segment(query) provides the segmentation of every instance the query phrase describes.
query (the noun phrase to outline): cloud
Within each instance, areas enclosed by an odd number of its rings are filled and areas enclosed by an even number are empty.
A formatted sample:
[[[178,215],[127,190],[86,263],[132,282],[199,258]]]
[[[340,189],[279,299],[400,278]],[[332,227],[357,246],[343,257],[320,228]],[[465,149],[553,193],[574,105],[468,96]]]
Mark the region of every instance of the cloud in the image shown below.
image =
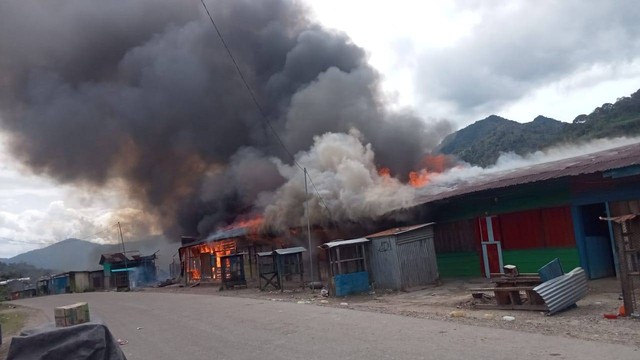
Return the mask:
[[[428,49],[420,56],[418,72],[418,88],[423,101],[441,106],[449,106],[459,113],[487,113],[518,101],[540,87],[583,72],[590,72],[594,67],[609,68],[613,74],[640,58],[640,9],[635,1],[622,1],[614,2],[600,1],[590,2],[587,7],[581,0],[529,2],[524,1],[496,2],[459,2],[467,11],[471,8],[480,15],[480,20],[469,34],[448,47]]]

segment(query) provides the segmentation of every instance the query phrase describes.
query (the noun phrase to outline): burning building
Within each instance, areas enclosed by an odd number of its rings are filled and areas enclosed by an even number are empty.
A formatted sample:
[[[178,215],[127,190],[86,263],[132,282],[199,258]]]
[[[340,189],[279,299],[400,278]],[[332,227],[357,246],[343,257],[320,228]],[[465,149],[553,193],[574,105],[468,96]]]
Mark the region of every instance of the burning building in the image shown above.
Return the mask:
[[[241,266],[247,268],[242,270],[252,278],[256,271],[255,254],[266,249],[271,249],[276,243],[274,236],[262,233],[260,229],[263,220],[259,219],[242,222],[233,226],[227,227],[211,234],[205,238],[201,238],[185,236],[181,238],[182,246],[178,250],[181,266],[181,274],[186,284],[201,283],[223,283],[223,268],[231,266],[231,259],[225,257],[232,255],[241,255]]]
[[[502,264],[517,264],[521,271],[534,272],[554,258],[559,258],[567,269],[581,265],[591,279],[613,276],[617,273],[618,255],[614,247],[612,224],[598,219],[611,217],[611,209],[622,203],[640,199],[640,142],[629,145],[560,160],[533,165],[493,174],[473,183],[462,185],[454,190],[424,196],[419,205],[410,209],[410,213],[424,221],[435,221],[435,245],[440,276],[486,276],[501,272]]]

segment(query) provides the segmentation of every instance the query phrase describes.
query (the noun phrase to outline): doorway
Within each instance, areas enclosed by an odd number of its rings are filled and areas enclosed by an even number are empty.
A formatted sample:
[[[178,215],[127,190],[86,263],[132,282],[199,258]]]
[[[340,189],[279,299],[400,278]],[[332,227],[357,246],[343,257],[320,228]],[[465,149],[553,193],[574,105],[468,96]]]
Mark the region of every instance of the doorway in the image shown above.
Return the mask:
[[[589,278],[594,279],[615,276],[615,270],[614,257],[612,249],[612,242],[610,230],[607,222],[600,220],[600,217],[608,217],[605,203],[597,203],[595,204],[583,205],[578,207],[578,215],[582,230],[582,242],[584,245],[584,260],[586,260]]]

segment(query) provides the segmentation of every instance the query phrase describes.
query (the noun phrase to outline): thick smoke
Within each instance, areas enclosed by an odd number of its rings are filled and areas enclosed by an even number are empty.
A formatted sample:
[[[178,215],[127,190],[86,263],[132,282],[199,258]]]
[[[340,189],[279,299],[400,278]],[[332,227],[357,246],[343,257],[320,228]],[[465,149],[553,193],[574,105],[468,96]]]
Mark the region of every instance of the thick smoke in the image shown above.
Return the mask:
[[[257,111],[198,1],[141,0],[131,1],[64,1],[0,1],[0,120],[13,154],[36,173],[48,175],[62,182],[102,187],[114,179],[126,182],[129,194],[159,219],[168,233],[207,233],[218,227],[267,210],[267,219],[282,226],[296,226],[302,210],[299,188],[293,190],[291,161]],[[389,201],[402,204],[411,196],[393,178],[377,176],[376,167],[388,167],[393,174],[407,174],[451,127],[445,122],[429,125],[411,113],[390,112],[380,91],[379,76],[366,62],[366,54],[343,34],[326,29],[308,20],[306,8],[297,2],[280,0],[206,1],[265,113],[285,144],[309,170],[323,193],[339,195],[330,201],[336,217],[354,220],[379,214]],[[386,190],[376,187],[382,180],[394,184]]]

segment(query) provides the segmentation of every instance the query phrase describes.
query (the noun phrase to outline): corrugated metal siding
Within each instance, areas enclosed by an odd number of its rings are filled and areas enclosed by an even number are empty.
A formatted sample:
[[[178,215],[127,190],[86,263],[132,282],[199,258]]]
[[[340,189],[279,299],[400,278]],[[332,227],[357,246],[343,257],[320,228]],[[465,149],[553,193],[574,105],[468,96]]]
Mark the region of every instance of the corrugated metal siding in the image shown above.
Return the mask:
[[[397,249],[394,236],[385,237],[372,239],[370,246],[367,250],[370,260],[371,274],[376,288],[395,289],[399,289],[401,285],[400,274],[400,267],[397,255]]]
[[[479,276],[481,272],[480,257],[477,252],[468,252],[442,253],[438,252],[437,255],[438,270],[440,277],[444,278],[451,277],[475,277]]]
[[[576,245],[570,208],[566,206],[549,208],[530,210],[499,215],[500,220],[500,230],[503,236],[503,247],[505,250],[538,248],[541,247],[571,247]]]
[[[434,225],[435,237],[434,242],[437,253],[466,252],[476,251],[476,242],[478,227],[477,223],[475,219],[465,219],[465,220],[443,223],[438,223]]]
[[[549,314],[553,314],[566,308],[574,304],[579,300],[586,296],[587,290],[587,277],[585,271],[581,268],[575,268],[571,272],[538,285],[533,290],[537,293],[544,299],[545,303],[549,309]]]
[[[402,288],[428,284],[435,282],[439,277],[435,250],[433,238],[434,237],[433,226],[429,226],[415,231],[397,235],[397,252],[400,265],[401,283]]]
[[[566,269],[571,269],[580,266],[579,254],[577,247],[573,247],[569,248],[547,248],[520,250],[503,250],[503,260],[504,264],[512,264],[517,266],[520,272],[524,272],[535,273],[543,266],[555,258],[559,258],[561,262]]]

